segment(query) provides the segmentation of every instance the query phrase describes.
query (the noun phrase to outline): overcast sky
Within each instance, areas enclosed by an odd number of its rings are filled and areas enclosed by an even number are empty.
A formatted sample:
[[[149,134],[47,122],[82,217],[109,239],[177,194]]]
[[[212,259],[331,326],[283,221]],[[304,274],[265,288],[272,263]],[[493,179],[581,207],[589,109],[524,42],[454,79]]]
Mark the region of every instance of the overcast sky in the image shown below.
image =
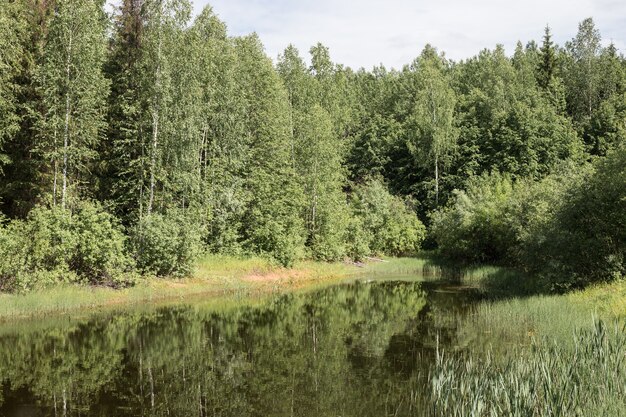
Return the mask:
[[[626,0],[385,0],[194,0],[197,13],[209,3],[228,27],[230,35],[242,35],[257,31],[270,57],[275,58],[291,42],[306,56],[311,45],[320,42],[329,47],[333,61],[356,68],[363,67],[368,69],[381,63],[388,67],[399,68],[417,56],[426,43],[431,43],[453,60],[470,57],[486,47],[491,48],[501,42],[510,54],[517,41],[540,40],[546,23],[552,27],[555,40],[561,44],[575,36],[578,22],[592,15],[606,43],[613,40],[622,53],[626,53]]]

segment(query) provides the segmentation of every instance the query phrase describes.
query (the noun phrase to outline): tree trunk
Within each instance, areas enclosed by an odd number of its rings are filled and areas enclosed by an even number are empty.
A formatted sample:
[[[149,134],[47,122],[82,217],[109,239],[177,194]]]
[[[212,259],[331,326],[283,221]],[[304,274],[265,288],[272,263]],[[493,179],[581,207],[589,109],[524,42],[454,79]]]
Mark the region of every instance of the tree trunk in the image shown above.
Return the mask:
[[[68,149],[70,140],[69,136],[70,134],[69,130],[70,114],[70,88],[69,86],[70,82],[71,70],[70,66],[72,50],[72,37],[70,33],[66,63],[66,90],[65,99],[66,103],[65,110],[64,139],[63,162],[63,172],[62,195],[62,209],[66,208],[67,191],[68,179]]]
[[[154,200],[154,193],[156,181],[155,171],[156,169],[156,160],[158,145],[158,138],[159,116],[157,111],[154,111],[152,115],[153,121],[152,147],[151,152],[150,175],[150,186],[149,201],[147,211],[149,215],[152,211]]]
[[[55,121],[53,137],[53,152],[54,152],[52,160],[54,172],[53,185],[53,206],[57,206],[56,205],[58,182],[58,159],[57,154],[58,150],[57,137],[57,125]]]
[[[436,206],[440,205],[439,204],[439,178],[438,159],[438,155],[435,155],[435,182]]]

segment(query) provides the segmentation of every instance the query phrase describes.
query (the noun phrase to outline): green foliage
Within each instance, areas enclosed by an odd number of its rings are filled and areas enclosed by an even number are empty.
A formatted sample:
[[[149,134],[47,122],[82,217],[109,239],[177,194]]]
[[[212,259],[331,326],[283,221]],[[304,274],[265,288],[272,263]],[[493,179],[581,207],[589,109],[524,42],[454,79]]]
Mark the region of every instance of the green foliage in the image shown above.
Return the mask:
[[[142,272],[159,276],[182,276],[189,275],[193,270],[196,261],[202,250],[201,241],[203,234],[203,229],[197,218],[180,211],[173,210],[165,214],[153,213],[140,219],[131,232],[131,245],[137,261],[137,267]]]
[[[125,245],[126,239],[122,230],[113,217],[98,206],[90,203],[81,203],[73,213],[63,209],[38,207],[32,210],[27,220],[14,220],[5,225],[0,232],[0,249],[2,262],[0,264],[0,288],[9,291],[22,291],[61,282],[77,282],[116,286],[128,284],[133,280],[133,263],[127,254]]]
[[[626,152],[622,146],[595,163],[594,168],[573,166],[563,168],[540,182],[526,181],[513,182],[506,176],[493,174],[471,182],[465,191],[459,191],[449,206],[432,214],[432,232],[444,256],[466,262],[496,262],[517,266],[541,278],[546,288],[556,290],[582,286],[595,281],[616,279],[626,274],[625,213],[626,178],[625,174]]]
[[[500,262],[506,255],[508,250],[515,241],[514,231],[511,227],[506,216],[506,207],[514,192],[512,181],[509,176],[495,173],[473,178],[468,184],[465,190],[460,190],[456,192],[448,207],[433,213],[431,219],[432,223],[431,232],[438,244],[440,252],[446,257],[465,262]]]
[[[41,257],[26,269],[50,272],[50,281],[114,281],[118,244],[116,218],[133,233],[133,247],[144,255],[139,268],[157,274],[188,274],[199,247],[211,253],[261,255],[288,266],[303,256],[328,261],[376,253],[399,254],[415,252],[424,238],[422,223],[432,211],[433,234],[445,256],[466,262],[495,262],[514,265],[543,278],[548,286],[563,288],[623,274],[620,237],[599,226],[602,221],[621,231],[619,220],[575,217],[577,211],[622,209],[615,196],[602,207],[589,207],[585,199],[599,201],[615,192],[596,185],[597,193],[585,194],[580,175],[560,167],[605,157],[621,147],[626,133],[626,62],[615,45],[604,46],[592,19],[584,19],[575,38],[562,47],[554,43],[548,27],[542,43],[518,43],[512,56],[501,45],[455,63],[429,44],[412,63],[396,71],[381,67],[356,72],[332,61],[330,49],[320,43],[310,48],[310,65],[289,45],[274,67],[257,36],[229,37],[225,25],[208,6],[193,20],[191,0],[123,0],[109,17],[101,0],[61,0],[30,3],[10,0],[0,11],[0,211],[11,219],[26,219],[30,210],[43,203],[72,210],[70,218],[82,217],[90,244],[71,244],[54,233],[80,233],[61,216],[43,219],[40,208],[24,223],[8,221],[4,234],[39,223],[51,224],[44,241],[60,240],[76,259]],[[99,201],[116,217],[104,217],[79,208],[82,199]],[[26,246],[4,237],[9,252],[17,253]],[[616,169],[609,175],[598,161],[598,176],[612,184]],[[198,234],[189,230],[182,218],[204,225]],[[581,251],[578,240],[593,248],[597,258]],[[590,238],[598,229],[604,238]]]
[[[419,59],[412,65],[416,68],[419,88],[415,102],[409,130],[416,132],[415,137],[411,137],[408,143],[408,148],[417,160],[417,165],[423,165],[434,170],[435,186],[435,205],[439,203],[439,175],[446,157],[450,154],[456,143],[458,133],[454,124],[454,112],[456,101],[455,93],[450,86],[449,78],[446,74],[446,63],[431,46],[426,46]]]
[[[235,46],[239,64],[238,73],[241,78],[246,118],[244,125],[249,147],[246,157],[247,166],[243,179],[248,191],[248,203],[242,221],[242,237],[244,248],[251,252],[269,255],[284,265],[289,265],[304,255],[304,229],[303,222],[299,214],[303,199],[302,188],[298,182],[295,169],[292,162],[293,153],[291,132],[289,122],[289,105],[286,92],[282,86],[270,60],[265,55],[258,37],[250,36],[242,39],[238,39]]]
[[[5,141],[10,138],[19,130],[20,118],[17,111],[18,103],[17,96],[19,85],[15,82],[21,69],[20,61],[24,52],[23,43],[26,30],[25,19],[25,9],[21,2],[10,2],[0,7],[0,149],[2,149]],[[0,153],[0,167],[7,162],[6,155]]]
[[[413,254],[418,251],[425,237],[425,227],[419,220],[412,209],[400,198],[391,195],[382,181],[375,179],[356,187],[352,194],[351,199],[353,214],[357,219],[350,226],[352,252],[358,255],[367,255],[367,253],[358,253],[366,248],[373,254],[402,255]],[[360,226],[363,230],[359,231]]]
[[[594,164],[595,171],[580,181],[562,201],[551,222],[543,228],[547,231],[545,240],[536,246],[526,261],[529,269],[546,275],[553,286],[559,289],[582,286],[594,281],[614,280],[626,276],[626,149],[622,146]]]
[[[71,200],[87,194],[82,188],[83,183],[92,180],[90,168],[97,156],[96,149],[101,138],[101,134],[106,125],[104,120],[105,100],[109,92],[109,84],[101,70],[106,57],[106,17],[102,3],[86,0],[58,0],[54,6],[55,13],[50,21],[43,54],[43,62],[38,68],[36,80],[40,91],[43,110],[39,114],[37,133],[39,137],[36,150],[45,163],[41,169],[49,180],[49,188],[45,191],[55,201],[59,201],[63,208],[69,207]]]

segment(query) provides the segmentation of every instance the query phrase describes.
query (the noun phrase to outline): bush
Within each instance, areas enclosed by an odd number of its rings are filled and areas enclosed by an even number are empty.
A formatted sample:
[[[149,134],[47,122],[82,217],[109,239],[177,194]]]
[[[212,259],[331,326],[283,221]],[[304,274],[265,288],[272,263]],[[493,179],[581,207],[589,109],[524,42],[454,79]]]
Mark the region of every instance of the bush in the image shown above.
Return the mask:
[[[554,289],[566,289],[572,287],[579,287],[594,281],[610,281],[626,275],[626,147],[621,147],[610,153],[606,158],[598,160],[594,165],[594,171],[576,183],[557,210],[552,221],[546,226],[547,236],[543,242],[539,242],[527,250],[527,262],[529,269],[544,274],[551,279]]]
[[[468,184],[466,190],[462,191],[456,190],[450,204],[446,207],[435,212],[431,216],[432,225],[431,231],[438,245],[440,253],[445,257],[465,263],[498,262],[504,259],[508,251],[514,243],[513,229],[506,215],[506,208],[513,194],[513,184],[510,177],[496,173],[474,178]]]
[[[366,254],[362,253],[367,250],[374,254],[384,254],[396,256],[417,253],[425,237],[425,228],[409,205],[399,198],[391,195],[384,184],[379,180],[372,180],[355,188],[351,198],[353,212],[356,219],[349,227],[349,234],[352,240],[350,243],[351,251],[359,257]]]
[[[508,264],[532,273],[546,288],[559,291],[583,286],[591,282],[612,280],[626,275],[626,149],[622,147],[613,151],[605,158],[597,160],[592,166],[564,166],[541,181],[523,180],[514,183],[507,177],[495,174],[474,179],[468,184],[467,191],[455,191],[455,197],[448,206],[432,214],[432,232],[441,254],[445,257],[464,262],[487,262]]]
[[[132,231],[132,245],[140,271],[161,276],[186,276],[192,271],[194,263],[201,251],[202,244],[203,228],[194,215],[187,215],[180,211],[171,211],[166,214],[154,213],[144,217],[137,223]]]
[[[7,223],[0,231],[0,289],[7,291],[22,291],[59,282],[77,282],[116,286],[128,284],[134,279],[132,261],[125,253],[125,237],[120,226],[111,215],[105,212],[99,206],[85,202],[80,204],[74,212],[57,208],[35,207],[26,220],[15,220]]]

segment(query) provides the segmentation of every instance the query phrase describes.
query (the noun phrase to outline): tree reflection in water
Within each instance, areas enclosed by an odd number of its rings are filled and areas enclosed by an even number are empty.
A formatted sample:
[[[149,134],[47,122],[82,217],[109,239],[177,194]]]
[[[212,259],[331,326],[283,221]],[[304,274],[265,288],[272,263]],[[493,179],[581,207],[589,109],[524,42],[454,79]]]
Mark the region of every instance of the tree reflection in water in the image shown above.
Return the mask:
[[[442,346],[456,346],[456,315],[473,298],[471,293],[441,290],[441,283],[382,281],[341,285],[309,293],[280,295],[258,306],[240,306],[223,311],[194,306],[169,307],[150,312],[128,312],[63,326],[55,325],[42,330],[14,332],[0,338],[0,415],[7,416],[302,416],[346,416],[427,415],[428,372],[433,362],[437,339]]]

